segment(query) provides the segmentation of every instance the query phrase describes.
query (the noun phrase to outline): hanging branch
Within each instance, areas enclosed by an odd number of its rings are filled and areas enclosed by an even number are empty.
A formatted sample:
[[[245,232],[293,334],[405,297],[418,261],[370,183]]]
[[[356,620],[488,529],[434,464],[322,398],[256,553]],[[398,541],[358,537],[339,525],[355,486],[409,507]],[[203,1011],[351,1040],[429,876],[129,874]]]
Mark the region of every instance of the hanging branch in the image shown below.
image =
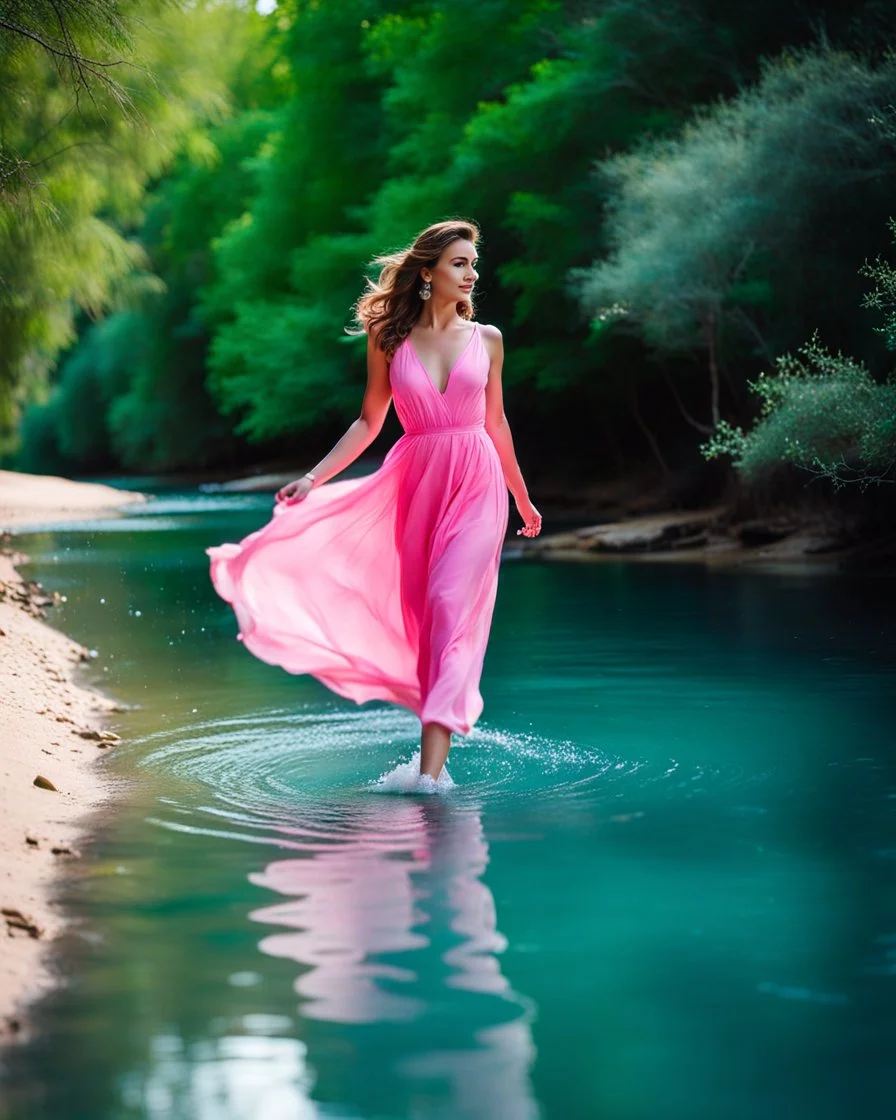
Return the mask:
[[[138,65],[125,59],[104,60],[91,57],[81,52],[75,43],[63,15],[54,2],[53,6],[62,32],[62,38],[47,35],[15,22],[0,17],[0,30],[4,30],[34,43],[56,60],[69,65],[73,74],[76,98],[80,90],[86,92],[96,107],[96,102],[90,84],[91,79],[100,83],[121,109],[131,110],[135,108],[129,95],[122,85],[104,71],[127,65],[143,71]]]

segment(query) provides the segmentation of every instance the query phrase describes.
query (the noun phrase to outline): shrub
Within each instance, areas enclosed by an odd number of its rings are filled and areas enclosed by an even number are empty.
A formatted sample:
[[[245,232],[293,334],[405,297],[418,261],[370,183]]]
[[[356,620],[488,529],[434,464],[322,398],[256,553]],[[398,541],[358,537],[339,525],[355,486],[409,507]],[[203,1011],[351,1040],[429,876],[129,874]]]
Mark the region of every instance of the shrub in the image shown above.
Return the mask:
[[[896,380],[891,376],[885,384],[876,383],[862,364],[846,356],[829,352],[816,336],[796,353],[777,359],[774,374],[763,373],[748,386],[761,400],[760,417],[749,433],[722,420],[701,450],[707,460],[728,454],[744,480],[752,485],[765,479],[784,463],[791,463],[817,477],[829,479],[837,490],[854,483],[864,491],[872,484],[891,480],[896,463]]]

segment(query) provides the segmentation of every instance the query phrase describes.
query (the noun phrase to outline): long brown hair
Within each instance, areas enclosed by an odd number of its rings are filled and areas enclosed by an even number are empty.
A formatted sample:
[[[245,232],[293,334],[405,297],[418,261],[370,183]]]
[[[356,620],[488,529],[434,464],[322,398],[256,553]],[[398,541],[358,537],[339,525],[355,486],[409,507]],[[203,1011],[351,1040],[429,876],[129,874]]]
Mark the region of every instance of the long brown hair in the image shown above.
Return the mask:
[[[377,280],[366,278],[367,290],[357,301],[353,312],[360,332],[378,331],[378,346],[391,358],[400,344],[408,335],[420,316],[423,305],[418,293],[421,284],[420,269],[434,267],[446,246],[459,238],[477,244],[480,232],[474,221],[456,219],[436,223],[424,229],[407,249],[373,258],[373,264],[382,266]],[[470,299],[457,302],[457,313],[462,319],[473,319],[474,309]]]

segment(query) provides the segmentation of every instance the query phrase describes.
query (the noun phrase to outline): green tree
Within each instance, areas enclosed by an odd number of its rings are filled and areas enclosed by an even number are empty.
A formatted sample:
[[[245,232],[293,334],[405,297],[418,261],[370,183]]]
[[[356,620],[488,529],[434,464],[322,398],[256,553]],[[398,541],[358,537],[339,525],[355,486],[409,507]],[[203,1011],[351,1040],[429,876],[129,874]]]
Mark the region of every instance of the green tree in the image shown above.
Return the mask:
[[[361,42],[381,5],[367,0],[349,0],[335,5],[299,2],[283,6],[281,52],[290,76],[291,94],[277,113],[269,139],[253,162],[254,192],[251,202],[222,232],[215,245],[215,278],[199,293],[199,315],[213,335],[209,358],[209,385],[220,410],[233,418],[237,431],[255,441],[268,440],[344,413],[357,400],[358,360],[351,360],[341,337],[346,312],[360,285],[360,264],[368,250],[357,211],[382,175],[386,151],[379,122],[379,84],[365,69]]]
[[[47,309],[64,315],[62,337],[48,339],[42,355],[45,370],[52,366],[59,348],[79,330],[80,343],[62,363],[50,401],[41,387],[27,415],[19,464],[36,469],[44,461],[74,469],[99,469],[116,463],[136,469],[165,469],[202,463],[207,456],[228,452],[234,444],[232,433],[215,409],[205,389],[207,334],[196,313],[196,289],[213,278],[212,243],[227,222],[244,211],[253,181],[250,163],[272,127],[269,105],[283,99],[282,78],[265,20],[238,2],[203,4],[184,14],[172,9],[152,31],[156,44],[155,80],[163,81],[166,67],[178,65],[177,51],[187,50],[186,64],[172,87],[190,100],[189,111],[179,127],[155,135],[159,165],[148,170],[167,170],[165,178],[130,184],[136,193],[128,204],[128,222],[109,202],[104,181],[82,202],[88,251],[78,265],[97,282],[108,281],[90,306],[68,294],[64,279],[45,295]],[[126,263],[120,274],[109,278],[102,252],[107,226],[109,238],[119,237],[137,262]],[[49,226],[59,239],[59,256],[74,251],[77,225],[70,211]],[[131,137],[122,124],[122,138],[109,141],[108,159],[126,143],[134,143],[133,166],[120,169],[125,178],[145,160],[140,135]],[[191,87],[206,83],[201,67],[214,65],[210,90],[230,90],[229,103],[203,89],[194,98]],[[89,159],[78,169],[79,183],[89,184],[100,169]],[[98,319],[111,303],[115,308],[109,318],[93,323],[77,316],[79,307]],[[33,297],[23,310],[34,320],[41,306]],[[34,361],[34,347],[22,336],[25,358]],[[125,233],[140,221],[140,240]],[[137,135],[152,122],[133,123]],[[45,251],[46,242],[37,242],[31,251]],[[90,212],[102,204],[103,220]],[[204,59],[192,70],[192,54]]]
[[[79,313],[97,317],[139,286],[159,287],[147,271],[145,250],[132,236],[146,188],[165,168],[176,146],[189,140],[198,148],[203,143],[194,122],[224,110],[224,93],[209,59],[185,50],[189,25],[214,3],[193,4],[188,11],[165,1],[53,3],[4,3],[0,23],[5,32],[0,59],[0,95],[7,109],[0,138],[0,338],[0,443],[12,447],[15,423],[23,403],[46,395],[49,375],[59,352],[74,340]]]
[[[838,321],[843,290],[825,293],[822,288],[867,246],[866,218],[886,205],[887,181],[896,163],[891,105],[896,99],[896,63],[890,58],[873,68],[841,52],[786,54],[765,66],[758,85],[700,112],[678,137],[652,141],[604,165],[611,187],[607,223],[611,249],[604,259],[576,275],[581,297],[599,330],[612,321],[630,325],[661,353],[702,352],[709,371],[708,420],[713,428],[720,423],[722,352],[773,355],[820,312]]]
[[[889,213],[886,176],[891,156],[885,116],[870,126],[866,116],[886,103],[893,64],[886,56],[896,15],[877,0],[758,0],[751,6],[694,0],[283,0],[268,18],[240,0],[166,6],[162,0],[91,0],[82,10],[117,14],[130,38],[119,50],[151,75],[160,54],[181,65],[172,89],[194,113],[137,185],[110,203],[105,178],[85,152],[78,197],[100,233],[83,230],[81,264],[95,297],[89,302],[61,269],[73,223],[66,214],[62,247],[21,257],[39,270],[23,303],[14,381],[21,396],[29,376],[40,395],[52,375],[60,382],[49,406],[30,410],[25,434],[33,446],[71,463],[158,469],[203,465],[293,447],[295,436],[325,442],[357,406],[364,379],[362,347],[342,330],[363,281],[363,262],[441,216],[471,215],[484,227],[479,315],[505,329],[514,421],[523,448],[534,436],[545,458],[593,468],[611,455],[624,467],[633,430],[646,436],[658,462],[672,462],[671,437],[692,457],[693,438],[678,415],[708,435],[715,415],[743,413],[745,380],[757,363],[795,346],[823,315],[833,343],[850,351],[856,329],[849,299],[857,262],[875,249],[867,218]],[[169,48],[144,51],[128,21],[140,9],[175,36]],[[581,303],[581,286],[565,284],[571,269],[615,281]],[[862,48],[862,63],[842,51],[799,53],[821,36],[839,48]],[[99,376],[102,423],[79,417]],[[626,301],[625,331],[598,312]],[[208,73],[218,102],[189,98]],[[77,329],[80,339],[54,376],[51,368]],[[66,328],[41,342],[38,326],[50,321]],[[33,40],[20,59],[44,58]],[[133,112],[123,133],[141,133]],[[142,155],[126,173],[143,175]],[[120,254],[115,272],[106,237]],[[760,62],[792,47],[782,61]],[[34,0],[43,11],[60,0]],[[43,79],[29,90],[39,102]]]

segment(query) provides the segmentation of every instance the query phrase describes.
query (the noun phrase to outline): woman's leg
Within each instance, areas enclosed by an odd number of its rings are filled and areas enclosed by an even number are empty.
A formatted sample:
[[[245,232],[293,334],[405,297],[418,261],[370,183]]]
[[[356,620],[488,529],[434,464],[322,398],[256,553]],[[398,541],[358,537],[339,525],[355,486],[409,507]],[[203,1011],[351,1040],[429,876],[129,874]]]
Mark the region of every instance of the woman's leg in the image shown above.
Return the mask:
[[[423,725],[421,736],[421,775],[429,774],[433,779],[437,779],[447,759],[451,743],[451,733],[448,728],[438,723],[431,722]]]

